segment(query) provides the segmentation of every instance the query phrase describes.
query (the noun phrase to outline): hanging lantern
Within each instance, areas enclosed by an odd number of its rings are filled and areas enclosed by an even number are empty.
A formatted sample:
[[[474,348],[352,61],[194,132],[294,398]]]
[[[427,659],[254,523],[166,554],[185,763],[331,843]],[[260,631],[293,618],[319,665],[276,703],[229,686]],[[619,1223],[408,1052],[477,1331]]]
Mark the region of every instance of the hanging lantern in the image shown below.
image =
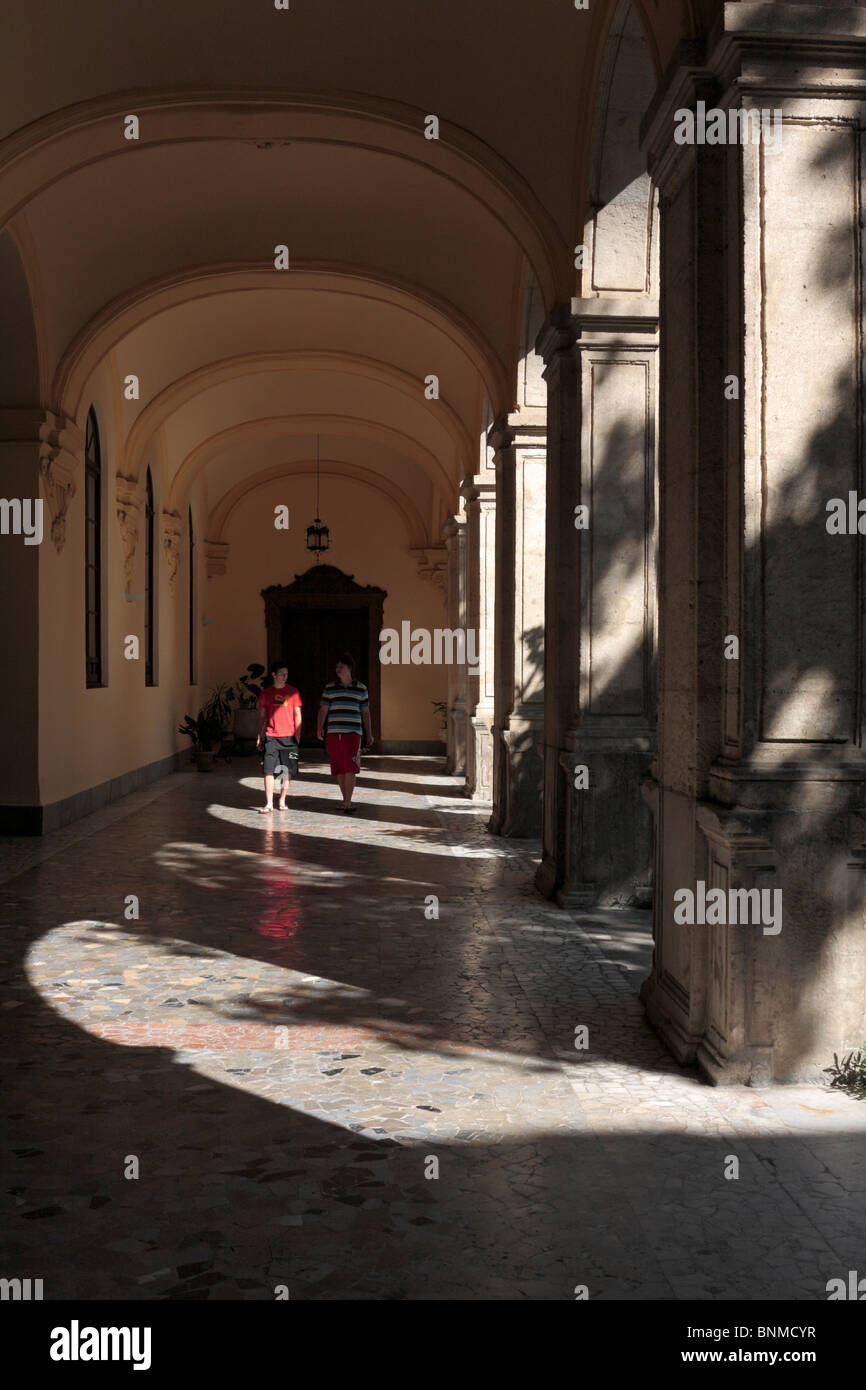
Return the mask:
[[[317,516],[314,521],[306,530],[306,544],[308,549],[316,554],[317,562],[321,552],[329,549],[329,528],[321,522],[321,519]]]
[[[316,439],[316,516],[314,522],[306,529],[306,547],[315,554],[317,564],[321,553],[329,548],[330,540],[329,528],[322,523],[319,513],[319,486],[320,478],[319,455],[319,438],[317,434]]]

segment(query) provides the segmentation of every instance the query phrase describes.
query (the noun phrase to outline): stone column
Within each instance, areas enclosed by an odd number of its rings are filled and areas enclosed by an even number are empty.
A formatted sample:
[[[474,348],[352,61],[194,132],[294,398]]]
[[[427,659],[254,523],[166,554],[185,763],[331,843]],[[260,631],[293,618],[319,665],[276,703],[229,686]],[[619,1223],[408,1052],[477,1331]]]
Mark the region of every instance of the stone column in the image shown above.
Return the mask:
[[[578,460],[579,440],[579,367],[569,306],[556,306],[539,335],[535,349],[545,362],[543,374],[547,385],[547,441],[544,605],[545,616],[542,835],[542,861],[535,881],[543,894],[554,898],[565,877],[566,845],[566,807],[570,794],[570,777],[562,764],[564,732],[571,724],[579,673],[578,654],[579,571],[573,517],[580,498]]]
[[[496,470],[495,681],[493,737],[494,810],[488,827],[495,833],[516,837],[539,836],[541,827],[542,749],[544,718],[544,562],[545,540],[545,411],[516,413],[493,423],[489,436]]]
[[[447,725],[446,770],[453,775],[466,775],[467,674],[465,665],[451,664],[448,668],[448,710]],[[447,566],[447,627],[452,630],[466,630],[465,573],[465,520],[460,516],[454,516],[447,521],[443,529],[448,557]]]
[[[632,299],[576,298],[552,320],[538,341],[545,359],[549,393],[549,455],[548,486],[547,629],[545,808],[544,852],[538,886],[562,905],[626,904],[647,891],[652,861],[651,822],[640,793],[655,744],[655,505],[654,500],[658,305],[643,295]]]
[[[467,792],[474,800],[492,802],[492,732],[494,708],[494,653],[495,561],[495,483],[487,471],[464,480],[460,490],[466,504],[466,550],[467,666]],[[479,662],[474,667],[469,664],[472,632]]]
[[[756,1083],[819,1075],[837,1053],[866,1036],[866,761],[864,757],[864,537],[827,532],[827,502],[865,496],[861,327],[863,266],[861,130],[866,122],[866,29],[862,9],[781,3],[727,6],[705,53],[692,43],[647,120],[646,142],[662,201],[662,376],[660,455],[660,718],[658,759],[647,793],[656,822],[655,959],[643,993],[649,1017],[679,1059],[696,1060],[715,1081]],[[728,143],[676,143],[673,131],[699,102],[721,112]],[[739,139],[738,109],[785,113],[782,133],[765,122],[764,140]],[[692,899],[721,888],[708,924],[684,922]],[[744,892],[769,890],[758,923],[748,914]]]

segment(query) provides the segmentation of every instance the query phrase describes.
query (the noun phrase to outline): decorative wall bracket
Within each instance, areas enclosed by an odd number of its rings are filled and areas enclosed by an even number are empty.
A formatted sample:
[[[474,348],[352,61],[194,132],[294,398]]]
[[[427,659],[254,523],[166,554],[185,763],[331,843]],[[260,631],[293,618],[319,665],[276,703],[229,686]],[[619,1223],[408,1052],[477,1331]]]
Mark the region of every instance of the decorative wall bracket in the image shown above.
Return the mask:
[[[444,594],[447,588],[447,551],[445,545],[440,545],[419,549],[413,549],[412,553],[418,565],[418,577],[430,582],[432,586]]]
[[[176,512],[163,511],[163,543],[168,569],[169,588],[172,595],[175,591],[181,552],[182,539],[184,534],[184,529],[180,515]]]
[[[138,520],[141,507],[137,480],[118,473],[116,477],[116,508],[123,549],[125,585],[127,594],[131,590],[134,558],[138,536]]]
[[[58,554],[63,550],[66,537],[66,518],[69,502],[76,492],[76,476],[83,458],[84,438],[74,422],[63,416],[48,411],[39,429],[39,471],[43,490],[51,518],[50,534]]]

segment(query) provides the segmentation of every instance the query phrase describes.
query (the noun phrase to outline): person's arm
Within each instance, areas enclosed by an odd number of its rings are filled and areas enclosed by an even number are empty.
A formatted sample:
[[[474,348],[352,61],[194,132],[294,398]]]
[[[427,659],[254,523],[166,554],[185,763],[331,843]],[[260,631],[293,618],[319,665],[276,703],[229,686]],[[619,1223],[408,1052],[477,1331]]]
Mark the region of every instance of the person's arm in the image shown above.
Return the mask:
[[[364,706],[361,711],[366,740],[366,747],[372,746],[373,740],[370,715],[369,706]]]
[[[258,727],[256,741],[256,746],[261,747],[265,728],[268,720],[268,709],[266,705],[260,704],[258,712]]]
[[[323,727],[328,707],[323,695],[319,706],[317,718],[317,739],[323,739]]]
[[[295,706],[295,737],[298,741],[299,739],[302,723],[302,706],[300,700]]]

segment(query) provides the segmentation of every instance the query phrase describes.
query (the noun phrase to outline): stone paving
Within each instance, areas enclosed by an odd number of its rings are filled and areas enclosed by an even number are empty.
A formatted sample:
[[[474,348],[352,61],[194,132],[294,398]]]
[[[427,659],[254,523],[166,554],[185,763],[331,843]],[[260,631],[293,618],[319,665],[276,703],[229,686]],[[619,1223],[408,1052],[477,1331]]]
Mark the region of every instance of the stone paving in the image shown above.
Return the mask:
[[[356,795],[358,814],[344,818],[325,766],[305,759],[286,816],[260,817],[261,780],[256,762],[240,759],[210,776],[181,772],[43,840],[0,840],[4,1010],[14,1033],[1,1054],[9,1141],[4,1276],[43,1278],[46,1299],[269,1299],[283,1286],[292,1299],[573,1299],[580,1284],[593,1299],[825,1299],[826,1280],[866,1268],[866,1104],[823,1087],[713,1089],[670,1058],[645,1022],[636,993],[652,956],[647,912],[567,913],[550,906],[531,888],[536,846],[489,837],[482,815],[433,759],[368,758]],[[734,1156],[740,1177],[724,1178]]]

